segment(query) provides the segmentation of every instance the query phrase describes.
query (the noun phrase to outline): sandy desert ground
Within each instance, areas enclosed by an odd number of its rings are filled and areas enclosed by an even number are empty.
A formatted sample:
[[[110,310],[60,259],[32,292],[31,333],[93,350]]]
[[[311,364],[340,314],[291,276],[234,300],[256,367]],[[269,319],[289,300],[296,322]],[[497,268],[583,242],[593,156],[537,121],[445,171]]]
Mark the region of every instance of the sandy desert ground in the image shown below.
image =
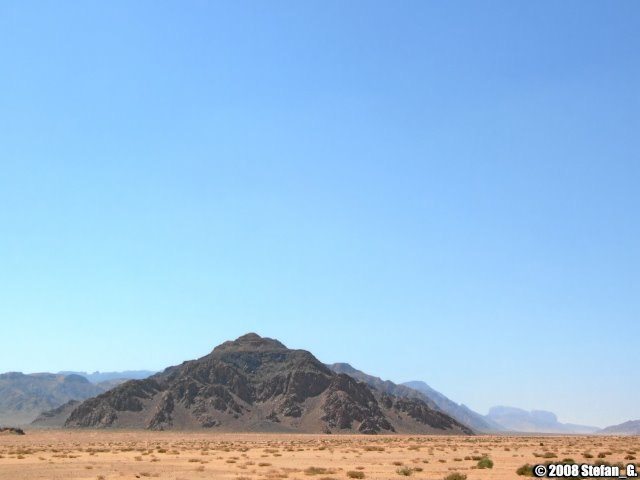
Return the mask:
[[[25,436],[0,435],[0,478],[13,480],[52,479],[90,479],[94,480],[148,478],[179,480],[204,479],[254,480],[299,480],[400,479],[408,476],[413,479],[443,479],[454,471],[466,474],[469,480],[526,478],[516,474],[517,469],[525,464],[535,464],[572,458],[579,463],[611,462],[637,463],[640,456],[640,437],[620,437],[484,436],[470,437],[454,436],[368,436],[202,433],[196,432],[86,431],[50,430],[46,431],[28,431]],[[484,456],[493,462],[493,468],[478,468],[478,464]]]

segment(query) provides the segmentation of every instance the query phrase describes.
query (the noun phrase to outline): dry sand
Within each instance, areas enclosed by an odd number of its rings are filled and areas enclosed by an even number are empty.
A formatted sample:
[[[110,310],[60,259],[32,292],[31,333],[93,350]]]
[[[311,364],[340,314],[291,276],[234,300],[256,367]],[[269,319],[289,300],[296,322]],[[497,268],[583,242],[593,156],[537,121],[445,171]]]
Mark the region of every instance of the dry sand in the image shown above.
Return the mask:
[[[0,435],[0,480],[65,479],[119,479],[152,478],[179,480],[204,479],[259,480],[296,479],[300,480],[401,479],[408,472],[411,479],[442,479],[454,471],[466,474],[469,480],[508,479],[526,478],[515,474],[519,466],[571,458],[580,463],[595,463],[599,461],[637,463],[640,456],[640,437],[536,436],[369,436],[203,433],[197,432],[99,431],[48,430],[44,431],[28,431],[25,436]],[[478,459],[484,455],[495,463],[492,469],[478,469]]]

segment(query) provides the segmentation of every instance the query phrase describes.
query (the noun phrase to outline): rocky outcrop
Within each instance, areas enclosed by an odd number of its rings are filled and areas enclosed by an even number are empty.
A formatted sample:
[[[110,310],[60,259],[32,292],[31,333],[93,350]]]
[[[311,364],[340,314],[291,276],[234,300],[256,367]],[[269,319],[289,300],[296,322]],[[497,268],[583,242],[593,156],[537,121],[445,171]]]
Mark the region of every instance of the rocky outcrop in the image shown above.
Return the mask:
[[[322,418],[329,428],[346,429],[352,429],[355,421],[359,423],[357,430],[361,433],[378,433],[382,431],[395,432],[394,428],[384,415],[372,390],[363,383],[359,382],[345,374],[338,374],[333,379],[327,390],[327,396],[323,408],[325,414]]]
[[[398,397],[388,396],[347,375],[334,373],[307,351],[287,349],[280,341],[248,334],[217,347],[207,356],[175,366],[144,380],[132,380],[81,404],[72,412],[65,424],[69,427],[103,427],[165,429],[215,428],[222,431],[272,431],[376,433],[402,431],[409,421],[411,432],[438,433],[470,433],[468,429],[440,412],[435,412],[423,402],[405,399],[399,403]],[[403,424],[394,425],[394,417],[403,417]]]
[[[17,435],[25,435],[25,433],[21,428],[11,427],[0,427],[0,434]]]

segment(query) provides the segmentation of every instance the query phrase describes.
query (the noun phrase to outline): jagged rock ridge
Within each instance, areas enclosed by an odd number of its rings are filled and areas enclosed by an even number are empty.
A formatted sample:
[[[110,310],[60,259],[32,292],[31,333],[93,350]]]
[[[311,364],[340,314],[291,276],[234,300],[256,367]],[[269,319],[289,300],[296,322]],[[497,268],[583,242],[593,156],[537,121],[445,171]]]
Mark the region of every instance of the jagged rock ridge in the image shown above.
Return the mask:
[[[169,429],[215,428],[222,431],[271,431],[381,433],[387,432],[471,434],[470,430],[444,413],[434,410],[420,399],[400,398],[377,390],[347,375],[334,373],[307,351],[288,349],[278,341],[251,333],[216,347],[209,355],[171,367],[144,380],[131,380],[81,404],[74,409],[65,423],[66,427],[103,427]]]
[[[450,399],[446,396],[433,388],[423,381],[412,381],[403,383],[402,386],[413,389],[423,394],[433,401],[437,408],[478,432],[490,433],[503,431],[507,430],[503,426],[489,418],[478,413],[463,404],[459,404]]]
[[[477,432],[493,432],[503,430],[502,428],[487,421],[479,414],[462,405],[457,404],[423,382],[409,382],[402,384],[397,384],[388,380],[384,381],[378,377],[373,376],[356,369],[347,363],[335,363],[327,366],[336,373],[344,373],[363,382],[376,389],[391,395],[424,401],[431,409],[442,412]]]

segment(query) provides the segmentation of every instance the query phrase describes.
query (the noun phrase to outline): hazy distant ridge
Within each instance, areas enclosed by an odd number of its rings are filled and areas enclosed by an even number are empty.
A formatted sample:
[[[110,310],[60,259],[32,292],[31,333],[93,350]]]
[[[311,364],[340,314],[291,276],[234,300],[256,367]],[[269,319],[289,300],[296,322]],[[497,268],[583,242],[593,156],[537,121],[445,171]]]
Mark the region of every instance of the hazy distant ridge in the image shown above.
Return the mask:
[[[616,425],[610,426],[598,431],[597,434],[612,435],[640,435],[640,420],[632,420],[634,421],[629,421]]]
[[[92,383],[97,384],[103,382],[109,382],[113,380],[134,379],[143,379],[157,373],[153,371],[143,370],[128,370],[119,372],[115,371],[111,372],[102,372],[96,371],[91,373],[76,371],[64,371],[58,372],[58,374],[67,375],[71,375],[73,374],[82,376]]]
[[[554,413],[547,411],[539,410],[527,411],[516,407],[500,406],[496,406],[491,408],[486,418],[500,425],[507,430],[516,432],[533,433],[554,433],[577,434],[588,434],[597,432],[600,429],[597,427],[564,423],[560,423]]]
[[[7,425],[26,425],[35,419],[41,412],[55,408],[71,400],[83,400],[94,396],[104,391],[102,388],[89,382],[86,378],[78,375],[67,375],[44,373],[25,374],[17,372],[0,374],[0,424]]]

